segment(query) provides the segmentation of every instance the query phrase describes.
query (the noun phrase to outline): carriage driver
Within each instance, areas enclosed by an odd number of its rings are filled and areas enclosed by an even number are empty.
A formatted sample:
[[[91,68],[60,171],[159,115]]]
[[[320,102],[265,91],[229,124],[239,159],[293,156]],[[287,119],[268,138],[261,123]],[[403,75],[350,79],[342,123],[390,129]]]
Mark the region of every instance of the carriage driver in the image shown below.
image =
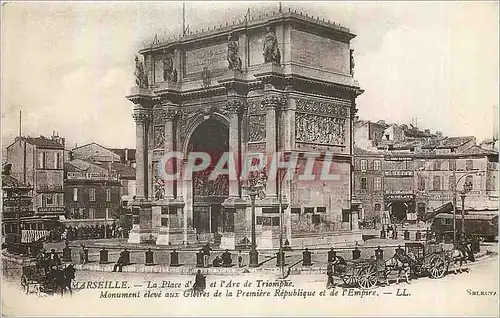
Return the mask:
[[[50,269],[53,269],[53,267],[57,267],[57,266],[61,265],[61,261],[55,249],[51,249],[51,251],[48,262],[49,262]]]
[[[46,252],[44,248],[41,248],[38,253],[35,260],[36,260],[36,265],[38,269],[42,269],[42,267],[45,271],[46,273],[48,270],[48,262],[44,252]]]
[[[408,259],[404,249],[400,246],[402,245],[398,245],[397,249],[395,249],[395,253],[394,257],[398,260],[403,264],[407,264],[408,263]]]

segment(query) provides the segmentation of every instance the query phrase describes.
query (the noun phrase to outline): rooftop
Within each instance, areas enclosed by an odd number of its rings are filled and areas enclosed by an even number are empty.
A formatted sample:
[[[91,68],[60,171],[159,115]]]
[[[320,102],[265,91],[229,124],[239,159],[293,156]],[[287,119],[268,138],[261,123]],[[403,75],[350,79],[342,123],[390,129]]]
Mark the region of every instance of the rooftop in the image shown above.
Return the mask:
[[[327,29],[333,32],[344,34],[352,38],[356,36],[350,33],[349,29],[337,23],[317,17],[311,16],[306,13],[289,9],[280,11],[276,10],[262,14],[251,15],[248,20],[246,16],[239,19],[210,27],[194,30],[192,31],[188,29],[185,35],[168,36],[161,38],[156,34],[152,40],[142,44],[144,48],[141,53],[148,51],[155,51],[159,49],[165,49],[170,46],[178,44],[181,42],[190,42],[196,39],[217,36],[245,28],[262,26],[268,23],[275,23],[281,20],[292,20],[299,21],[305,24],[314,24]]]

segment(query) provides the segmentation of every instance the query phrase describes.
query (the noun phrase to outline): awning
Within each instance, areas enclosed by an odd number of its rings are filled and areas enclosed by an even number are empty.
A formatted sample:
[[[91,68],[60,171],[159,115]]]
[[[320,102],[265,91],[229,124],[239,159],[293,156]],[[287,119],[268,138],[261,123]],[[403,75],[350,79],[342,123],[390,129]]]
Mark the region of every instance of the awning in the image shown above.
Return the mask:
[[[427,221],[431,219],[436,217],[438,214],[443,213],[449,213],[453,211],[453,205],[451,202],[447,202],[449,203],[444,204],[433,211],[429,213],[424,216],[424,221]]]
[[[493,220],[496,216],[498,219],[498,214],[490,214],[492,213],[484,214],[475,213],[473,214],[465,214],[464,217],[467,220],[487,220],[489,221]],[[436,219],[453,219],[453,214],[447,213],[441,213],[435,216]],[[455,219],[461,219],[462,215],[458,212],[455,216]]]

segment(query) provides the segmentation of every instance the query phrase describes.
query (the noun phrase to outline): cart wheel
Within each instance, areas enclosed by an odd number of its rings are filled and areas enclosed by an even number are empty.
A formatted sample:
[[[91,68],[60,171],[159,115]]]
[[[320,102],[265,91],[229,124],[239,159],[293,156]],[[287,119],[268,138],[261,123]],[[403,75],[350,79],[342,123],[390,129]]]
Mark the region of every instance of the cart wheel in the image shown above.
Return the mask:
[[[341,277],[344,283],[347,287],[350,287],[355,286],[357,281],[355,275],[342,275]]]
[[[363,267],[358,273],[357,281],[360,288],[363,289],[371,289],[375,287],[378,281],[378,275],[375,266],[369,265],[370,266]]]
[[[435,255],[430,261],[430,267],[429,271],[432,278],[436,279],[438,278],[442,278],[445,274],[447,270],[447,263],[443,255]]]

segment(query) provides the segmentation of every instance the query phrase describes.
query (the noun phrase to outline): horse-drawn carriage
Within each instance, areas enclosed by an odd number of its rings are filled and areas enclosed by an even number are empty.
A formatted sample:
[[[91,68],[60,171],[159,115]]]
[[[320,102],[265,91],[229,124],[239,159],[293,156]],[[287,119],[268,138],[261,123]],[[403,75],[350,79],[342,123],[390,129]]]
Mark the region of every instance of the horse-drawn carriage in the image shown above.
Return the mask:
[[[333,271],[335,276],[340,277],[347,286],[354,287],[358,287],[362,289],[370,289],[376,287],[379,282],[388,283],[389,279],[393,277],[399,284],[399,280],[404,278],[409,284],[410,274],[420,277],[426,275],[436,279],[444,276],[448,270],[451,264],[459,262],[461,267],[462,262],[466,260],[466,255],[453,248],[453,246],[428,242],[424,244],[419,242],[415,243],[406,243],[404,249],[397,247],[395,255],[386,260],[382,259],[375,259],[348,261],[342,259],[333,265]]]
[[[34,293],[38,296],[43,294],[48,295],[52,295],[58,292],[60,292],[62,296],[67,287],[72,294],[71,283],[75,276],[75,270],[73,264],[53,266],[46,268],[39,266],[39,264],[32,264],[22,267],[21,284],[21,288],[26,291],[26,294]]]

